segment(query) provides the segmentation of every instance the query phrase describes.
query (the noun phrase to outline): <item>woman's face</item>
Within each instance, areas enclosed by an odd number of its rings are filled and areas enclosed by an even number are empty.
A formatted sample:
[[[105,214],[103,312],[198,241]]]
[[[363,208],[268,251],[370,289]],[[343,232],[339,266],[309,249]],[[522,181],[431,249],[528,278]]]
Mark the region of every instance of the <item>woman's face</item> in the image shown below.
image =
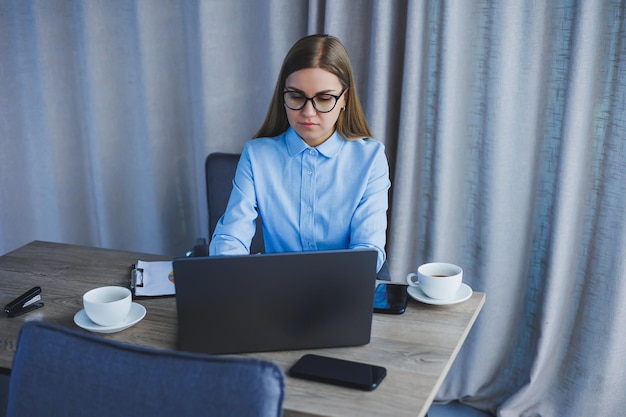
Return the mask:
[[[303,108],[299,110],[293,110],[285,105],[286,114],[290,125],[307,144],[312,147],[318,146],[328,139],[333,133],[340,113],[345,105],[345,94],[342,94],[342,85],[337,76],[320,68],[308,68],[291,73],[286,80],[285,91],[290,91],[309,98],[317,96],[316,101],[321,102],[327,100],[334,102],[334,98],[325,95],[341,96],[334,107],[330,112],[324,113],[317,111],[310,100],[306,101]]]

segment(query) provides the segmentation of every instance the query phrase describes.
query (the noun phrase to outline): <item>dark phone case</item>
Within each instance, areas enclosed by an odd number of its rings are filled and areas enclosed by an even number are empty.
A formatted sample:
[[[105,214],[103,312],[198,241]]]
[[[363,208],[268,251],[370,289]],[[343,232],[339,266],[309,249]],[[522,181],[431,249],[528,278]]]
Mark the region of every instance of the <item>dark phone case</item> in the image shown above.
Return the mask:
[[[407,290],[408,286],[403,284],[394,284],[380,283],[376,288],[374,299],[374,313],[397,314],[401,314],[405,312],[406,307],[408,300],[408,294]]]
[[[312,354],[306,354],[299,359],[289,370],[289,375],[293,377],[305,379],[368,391],[374,390],[380,383],[386,375],[386,369],[380,366],[368,364]]]

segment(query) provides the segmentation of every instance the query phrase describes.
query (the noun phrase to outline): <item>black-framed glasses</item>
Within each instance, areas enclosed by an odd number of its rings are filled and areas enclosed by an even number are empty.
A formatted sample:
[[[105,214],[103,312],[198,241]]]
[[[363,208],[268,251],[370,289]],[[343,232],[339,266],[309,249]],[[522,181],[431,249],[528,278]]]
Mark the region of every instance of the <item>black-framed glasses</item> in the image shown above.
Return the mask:
[[[284,91],[283,94],[284,102],[287,107],[292,110],[300,110],[305,107],[307,101],[311,101],[315,110],[321,113],[327,113],[332,111],[335,107],[339,99],[348,88],[344,88],[339,95],[334,95],[327,93],[319,93],[312,97],[307,97],[300,92],[291,90]]]

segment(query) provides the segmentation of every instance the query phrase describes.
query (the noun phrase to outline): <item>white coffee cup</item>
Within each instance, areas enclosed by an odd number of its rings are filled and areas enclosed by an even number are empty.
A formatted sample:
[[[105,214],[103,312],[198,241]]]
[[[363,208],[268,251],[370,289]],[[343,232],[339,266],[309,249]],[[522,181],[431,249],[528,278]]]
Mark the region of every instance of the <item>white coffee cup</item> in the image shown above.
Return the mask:
[[[433,299],[444,300],[454,297],[458,291],[462,283],[463,271],[461,267],[457,265],[449,263],[434,262],[424,264],[418,267],[417,273],[409,273],[406,278],[407,282],[410,286],[421,288],[425,295]],[[413,280],[417,277],[417,281]]]
[[[132,302],[132,297],[131,292],[128,288],[117,286],[106,286],[93,289],[87,292],[83,296],[83,306],[88,317],[95,323],[102,326],[112,326],[121,323],[127,316],[130,310]]]

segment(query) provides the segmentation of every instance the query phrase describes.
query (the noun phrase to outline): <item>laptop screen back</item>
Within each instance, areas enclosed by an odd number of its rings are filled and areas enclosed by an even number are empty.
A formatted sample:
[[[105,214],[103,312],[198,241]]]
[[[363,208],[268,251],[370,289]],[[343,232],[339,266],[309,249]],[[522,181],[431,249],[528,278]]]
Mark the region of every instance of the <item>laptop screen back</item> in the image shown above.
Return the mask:
[[[361,345],[369,343],[373,310],[373,296],[375,287],[377,254],[375,250],[338,250],[329,251],[192,258],[180,258],[173,261],[179,329],[179,349],[214,354],[254,352]]]

